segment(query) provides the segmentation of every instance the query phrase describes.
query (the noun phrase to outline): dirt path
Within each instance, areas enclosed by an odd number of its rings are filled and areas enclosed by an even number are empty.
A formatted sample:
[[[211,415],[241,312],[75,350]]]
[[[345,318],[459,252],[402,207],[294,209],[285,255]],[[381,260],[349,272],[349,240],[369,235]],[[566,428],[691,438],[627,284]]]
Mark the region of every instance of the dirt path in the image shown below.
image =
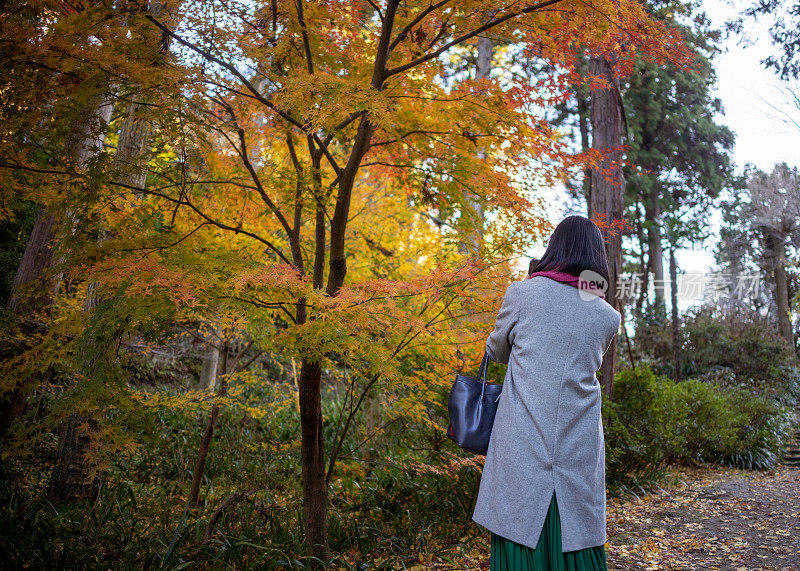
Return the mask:
[[[800,469],[783,466],[774,471],[764,472],[723,468],[672,468],[675,484],[640,498],[610,499],[607,508],[607,558],[609,571],[679,570],[694,571],[718,570],[725,571],[763,570],[800,571]],[[489,547],[487,539],[462,558],[457,566],[435,559],[412,569],[462,570],[489,569]]]
[[[685,469],[678,472],[681,484],[636,500],[610,501],[607,516],[609,541],[607,552],[610,570],[800,570],[800,469],[782,466],[771,473],[730,469]]]

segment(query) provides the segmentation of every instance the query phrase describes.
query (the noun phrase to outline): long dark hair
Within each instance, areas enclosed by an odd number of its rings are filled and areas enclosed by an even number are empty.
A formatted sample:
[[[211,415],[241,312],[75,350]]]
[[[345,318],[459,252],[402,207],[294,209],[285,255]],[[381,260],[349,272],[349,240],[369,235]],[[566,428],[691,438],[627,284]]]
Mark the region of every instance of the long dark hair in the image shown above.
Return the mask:
[[[595,223],[586,217],[575,215],[571,215],[562,220],[555,229],[549,239],[547,248],[541,259],[536,264],[532,264],[531,273],[543,271],[559,271],[564,272],[578,277],[583,270],[591,270],[602,276],[608,284],[609,278],[608,262],[602,233]]]

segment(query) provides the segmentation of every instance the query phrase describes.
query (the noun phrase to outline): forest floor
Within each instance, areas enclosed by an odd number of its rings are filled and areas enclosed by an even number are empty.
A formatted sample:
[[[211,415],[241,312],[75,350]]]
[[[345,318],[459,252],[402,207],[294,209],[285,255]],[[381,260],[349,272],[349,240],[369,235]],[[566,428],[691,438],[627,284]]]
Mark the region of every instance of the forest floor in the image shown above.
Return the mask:
[[[607,517],[607,533],[610,543],[607,548],[609,570],[800,570],[800,469],[781,466],[777,470],[766,472],[731,469],[683,469],[678,473],[682,484],[641,498],[609,502]]]
[[[672,570],[791,570],[800,571],[800,469],[782,466],[775,470],[764,472],[726,468],[674,468],[676,484],[639,498],[609,499],[607,511],[607,558],[609,571]],[[466,568],[489,569],[488,546],[473,553],[474,559],[466,562]]]

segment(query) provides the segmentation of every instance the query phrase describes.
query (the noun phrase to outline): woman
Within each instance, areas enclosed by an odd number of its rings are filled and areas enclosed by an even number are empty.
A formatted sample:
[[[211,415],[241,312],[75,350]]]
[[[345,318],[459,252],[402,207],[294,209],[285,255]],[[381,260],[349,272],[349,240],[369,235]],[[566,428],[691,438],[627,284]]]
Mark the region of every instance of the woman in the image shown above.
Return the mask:
[[[486,456],[479,492],[472,519],[491,532],[490,569],[504,570],[605,570],[606,514],[604,440],[601,413],[601,393],[596,373],[620,325],[621,314],[605,301],[602,289],[593,288],[582,278],[591,277],[602,286],[608,283],[608,265],[601,230],[590,220],[581,216],[568,216],[555,228],[544,254],[526,280],[512,284],[505,293],[495,328],[485,343],[489,359],[508,366]]]

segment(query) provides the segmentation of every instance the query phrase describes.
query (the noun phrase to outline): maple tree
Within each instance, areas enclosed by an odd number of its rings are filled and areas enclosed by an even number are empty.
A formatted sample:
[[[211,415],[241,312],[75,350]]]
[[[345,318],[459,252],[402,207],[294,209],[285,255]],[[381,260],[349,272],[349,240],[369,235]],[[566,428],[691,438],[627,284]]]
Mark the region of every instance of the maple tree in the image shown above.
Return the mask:
[[[636,56],[688,65],[689,56],[676,33],[653,19],[635,2],[549,0],[537,3],[497,2],[288,2],[265,2],[162,2],[157,10],[130,1],[79,7],[45,2],[35,19],[27,13],[4,19],[4,37],[26,37],[4,82],[16,88],[3,94],[2,179],[6,203],[21,195],[46,205],[69,222],[57,244],[64,261],[54,267],[72,286],[48,317],[49,327],[14,364],[4,388],[47,363],[68,368],[82,380],[70,386],[54,415],[112,407],[121,412],[114,424],[100,419],[91,437],[111,451],[129,446],[120,427],[124,416],[148,400],[121,381],[114,340],[130,330],[156,340],[162,324],[210,319],[249,331],[258,347],[275,347],[298,357],[304,523],[309,553],[327,559],[326,509],[329,480],[354,412],[377,385],[394,390],[397,410],[411,410],[463,360],[455,344],[466,339],[479,351],[481,335],[471,335],[461,316],[494,311],[509,269],[497,263],[539,239],[547,227],[537,210],[536,187],[555,183],[600,155],[571,155],[561,136],[536,112],[564,98],[574,74],[574,52],[615,53],[617,74],[628,73]],[[474,43],[490,29],[526,54],[553,62],[553,71],[528,86],[499,75],[449,84],[441,80],[449,49]],[[335,363],[353,370],[352,410],[342,417],[327,464],[322,436],[321,387],[324,364]],[[62,139],[75,120],[112,100],[115,115],[97,123],[109,142],[84,165],[68,160]],[[122,162],[115,144],[121,122],[146,122],[149,142]],[[481,258],[465,258],[458,248],[460,234],[474,232],[476,209],[486,215]],[[404,386],[402,360],[413,351],[428,364],[411,388]],[[25,65],[37,66],[37,91],[48,94],[46,106],[25,90],[19,74]],[[223,372],[213,410],[225,403],[227,387],[248,374]],[[105,296],[87,317],[82,310],[89,283]],[[68,365],[75,347],[92,354],[90,371]],[[444,212],[450,213],[441,227],[428,222]],[[585,81],[597,88],[603,80],[589,76]],[[47,354],[46,363],[33,363],[34,355]],[[437,335],[441,344],[421,343]],[[114,234],[95,240],[104,229]],[[198,461],[194,480],[203,475]]]

